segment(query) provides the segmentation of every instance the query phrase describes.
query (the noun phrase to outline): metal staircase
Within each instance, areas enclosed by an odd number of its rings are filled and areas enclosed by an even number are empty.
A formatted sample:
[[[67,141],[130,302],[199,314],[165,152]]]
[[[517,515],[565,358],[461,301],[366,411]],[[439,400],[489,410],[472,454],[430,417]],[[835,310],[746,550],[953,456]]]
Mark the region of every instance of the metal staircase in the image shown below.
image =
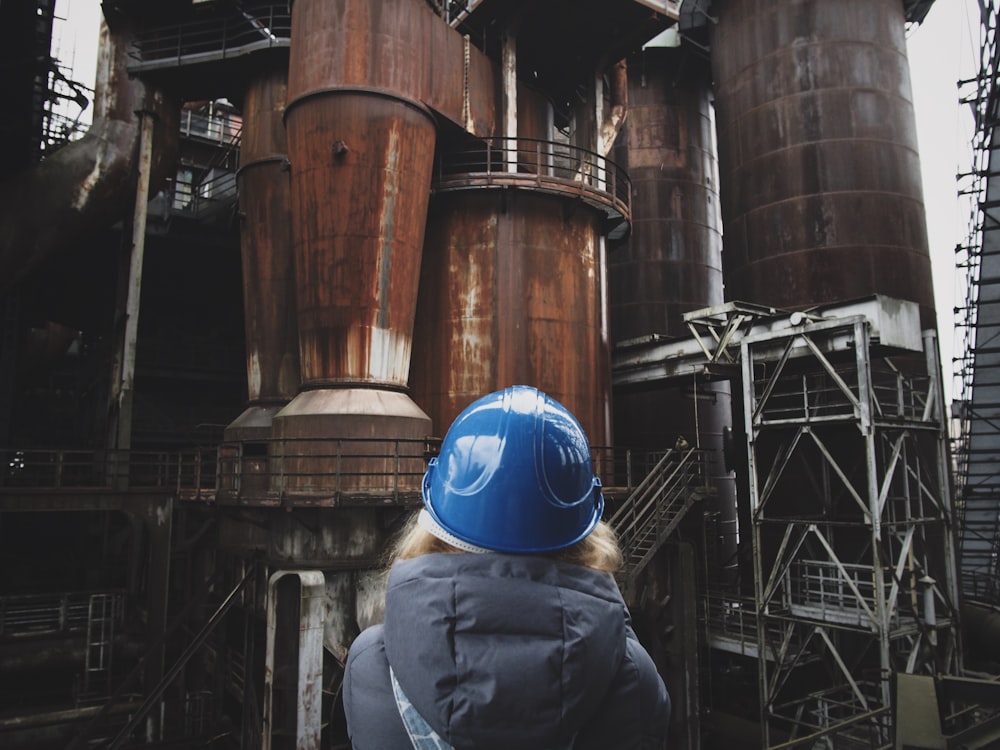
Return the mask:
[[[623,566],[619,574],[619,583],[625,593],[632,589],[638,576],[649,563],[693,505],[710,494],[711,488],[709,483],[704,451],[694,448],[668,450],[648,474],[610,518],[609,524],[617,534],[623,555]]]
[[[164,694],[178,677],[189,661],[202,647],[230,609],[241,600],[242,593],[254,580],[256,567],[251,565],[210,616],[192,636],[187,629],[201,610],[214,587],[215,579],[208,579],[199,591],[185,603],[164,633],[153,640],[130,672],[104,697],[99,711],[91,716],[68,745],[67,750],[83,750],[87,747],[100,747],[114,750],[130,743],[132,735],[160,703]],[[181,653],[172,660],[169,668],[156,684],[143,689],[142,685],[151,657],[163,651],[169,639],[189,636]],[[88,636],[88,642],[95,640]]]

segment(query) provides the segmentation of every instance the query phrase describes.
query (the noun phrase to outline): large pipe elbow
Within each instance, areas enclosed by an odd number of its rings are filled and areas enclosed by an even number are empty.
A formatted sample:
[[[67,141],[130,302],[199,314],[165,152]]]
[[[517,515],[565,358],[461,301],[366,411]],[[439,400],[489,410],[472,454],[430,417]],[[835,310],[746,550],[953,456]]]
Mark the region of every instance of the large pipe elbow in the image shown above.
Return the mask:
[[[128,77],[127,65],[131,33],[125,29],[112,32],[102,23],[95,90],[94,113],[91,127],[83,137],[62,147],[36,165],[15,175],[0,186],[0,293],[5,293],[53,257],[79,247],[88,235],[121,219],[132,206],[137,177],[138,150],[141,116],[155,116],[157,137],[153,149],[152,195],[176,162],[179,116],[179,105],[163,93],[140,80]]]
[[[609,77],[609,90],[610,106],[601,125],[601,132],[602,156],[608,156],[623,126],[628,110],[628,88],[627,61],[623,58],[612,67]]]

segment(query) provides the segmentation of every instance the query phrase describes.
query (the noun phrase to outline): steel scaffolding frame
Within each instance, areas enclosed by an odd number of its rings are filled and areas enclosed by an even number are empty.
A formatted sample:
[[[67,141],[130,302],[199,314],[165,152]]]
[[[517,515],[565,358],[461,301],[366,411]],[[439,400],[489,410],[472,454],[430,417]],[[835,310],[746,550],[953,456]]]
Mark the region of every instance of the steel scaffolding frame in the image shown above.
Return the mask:
[[[960,674],[957,580],[946,432],[936,335],[923,333],[923,352],[887,347],[874,336],[872,321],[862,314],[839,318],[799,319],[799,324],[749,334],[740,341],[753,546],[762,738],[763,746],[816,734],[835,737],[838,747],[885,747],[891,740],[892,677],[893,673]]]
[[[1000,415],[1000,232],[1000,138],[996,137],[1000,111],[1000,87],[998,83],[1000,52],[997,42],[998,12],[996,0],[980,0],[981,36],[981,58],[977,78],[960,82],[962,102],[970,105],[975,121],[971,170],[960,177],[960,194],[970,201],[970,223],[966,242],[955,249],[958,277],[966,298],[956,309],[957,348],[955,381],[957,434],[954,449],[956,465],[956,504],[959,514],[963,595],[994,604],[1000,603],[998,552],[1000,543]]]

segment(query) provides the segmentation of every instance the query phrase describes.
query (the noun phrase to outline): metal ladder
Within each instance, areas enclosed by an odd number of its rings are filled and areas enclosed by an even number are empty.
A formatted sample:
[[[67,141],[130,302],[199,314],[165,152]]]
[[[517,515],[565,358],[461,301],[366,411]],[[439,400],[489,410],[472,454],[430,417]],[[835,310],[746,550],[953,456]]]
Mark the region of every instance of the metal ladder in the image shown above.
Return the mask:
[[[83,696],[107,695],[110,691],[110,680],[114,631],[115,599],[114,595],[105,593],[94,593],[89,598],[83,690]]]

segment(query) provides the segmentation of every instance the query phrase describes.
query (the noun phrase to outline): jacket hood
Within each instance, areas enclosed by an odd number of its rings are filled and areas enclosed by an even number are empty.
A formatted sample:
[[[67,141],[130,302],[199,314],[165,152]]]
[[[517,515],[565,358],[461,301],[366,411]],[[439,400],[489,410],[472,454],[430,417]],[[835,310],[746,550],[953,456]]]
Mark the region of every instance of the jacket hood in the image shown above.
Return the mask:
[[[397,563],[391,570],[386,598],[385,649],[390,664],[402,689],[417,710],[442,738],[458,747],[497,748],[558,748],[568,746],[581,726],[601,702],[624,655],[628,613],[612,575],[539,557],[496,554],[433,554]]]

